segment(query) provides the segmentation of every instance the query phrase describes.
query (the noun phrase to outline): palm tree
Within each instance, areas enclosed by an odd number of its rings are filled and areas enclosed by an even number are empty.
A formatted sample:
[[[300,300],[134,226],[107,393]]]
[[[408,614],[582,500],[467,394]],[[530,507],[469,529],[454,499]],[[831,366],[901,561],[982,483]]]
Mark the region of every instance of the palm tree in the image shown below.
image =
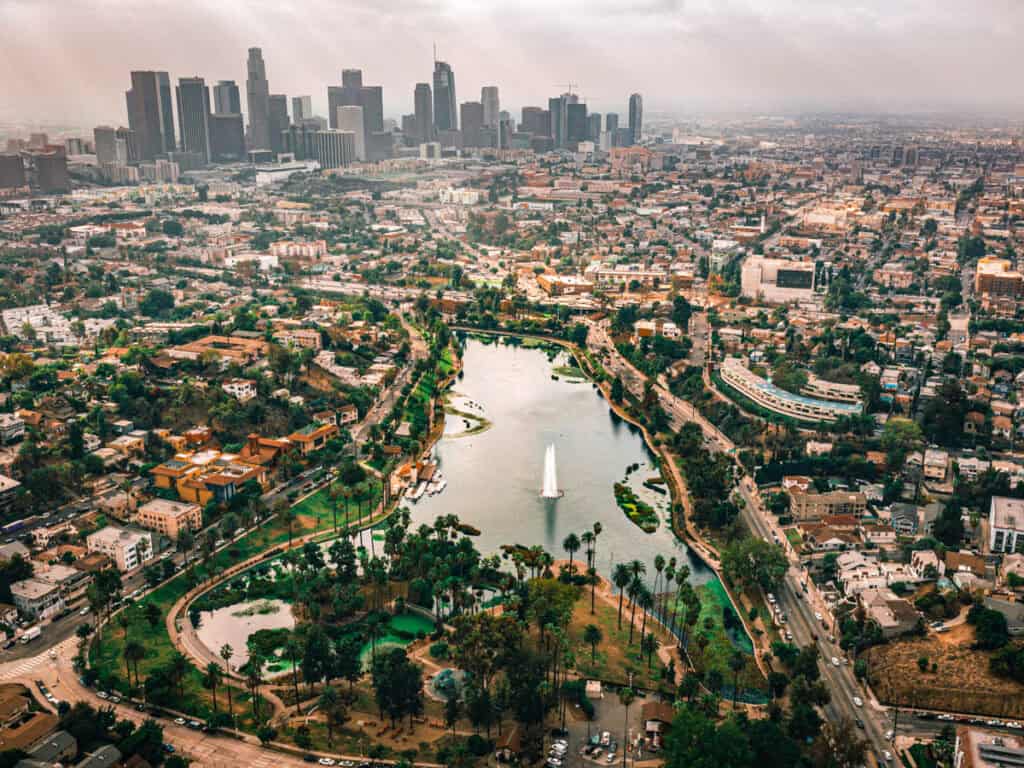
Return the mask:
[[[333,523],[333,530],[337,533],[337,518],[338,504],[339,500],[342,496],[341,488],[338,483],[333,483],[328,490],[328,495],[331,502]]]
[[[336,711],[340,704],[340,697],[337,690],[333,686],[327,685],[322,691],[318,701],[319,708],[325,713],[326,719],[328,746],[333,747],[333,731],[335,723]]]
[[[586,554],[586,559],[588,568],[593,566],[593,552],[594,534],[590,531],[585,531],[579,537],[581,544],[582,544]]]
[[[278,518],[283,524],[287,526],[288,538],[288,549],[291,549],[293,537],[293,526],[295,519],[295,514],[292,507],[287,501],[280,498],[275,503]]]
[[[666,564],[665,558],[661,554],[655,555],[654,564],[656,572],[654,587],[654,594],[657,595],[661,576]]]
[[[257,654],[251,654],[247,666],[247,674],[246,681],[251,694],[252,707],[253,715],[258,723],[261,719],[261,714],[259,704],[259,689],[262,684],[262,669],[263,661],[262,657]]]
[[[212,661],[208,663],[206,670],[206,684],[210,687],[212,694],[214,712],[218,713],[217,694],[217,687],[222,679],[222,671],[219,665]]]
[[[230,675],[230,660],[234,654],[233,647],[229,644],[224,644],[221,648],[219,652],[220,657],[224,660],[226,673]],[[226,686],[229,700],[229,710],[233,716],[233,713],[232,687],[229,682]]]
[[[130,663],[134,668],[135,680],[135,685],[139,686],[138,662],[145,658],[146,652],[144,646],[135,640],[131,640],[126,642],[123,653],[127,669]],[[128,673],[128,678],[129,686],[131,683],[131,671],[129,668]]]
[[[580,549],[580,539],[574,533],[570,533],[564,540],[562,545],[569,555],[569,572],[571,576],[575,572],[573,557],[574,553]]]
[[[583,638],[585,642],[591,645],[592,651],[592,662],[596,664],[596,646],[603,641],[603,635],[599,627],[594,624],[588,624],[584,630]]]
[[[172,677],[175,679],[179,690],[179,696],[183,696],[184,677],[187,673],[189,668],[189,664],[185,656],[177,651],[172,657],[170,663]]]
[[[654,604],[654,594],[644,585],[638,596],[639,603],[644,612],[641,630],[641,639],[646,635],[646,625],[649,612]]]
[[[302,657],[302,647],[294,635],[288,639],[286,646],[286,652],[292,664],[292,672],[296,709],[297,714],[302,714],[299,697],[298,676],[298,671],[299,661]]]
[[[730,657],[728,663],[730,669],[733,673],[733,709],[736,709],[739,690],[738,680],[739,674],[746,666],[746,660],[742,653],[738,651],[734,651]]]
[[[622,745],[623,761],[623,768],[626,766],[626,760],[629,728],[628,727],[629,720],[628,716],[629,708],[635,697],[634,691],[631,688],[627,687],[620,690],[618,694],[620,702],[623,706],[625,711],[624,720],[624,733]]]
[[[378,613],[371,613],[366,616],[364,626],[371,642],[371,663],[375,662],[376,658],[376,643],[385,633],[385,627],[382,615]]]
[[[596,586],[599,581],[599,577],[595,568],[592,566],[587,568],[587,579],[591,586],[591,615],[596,614],[595,605],[595,600]]]
[[[637,601],[641,593],[645,588],[643,583],[639,578],[634,576],[627,589],[627,593],[631,601],[630,631],[629,636],[629,645],[632,645],[633,634],[635,623],[635,612],[637,605]]]
[[[618,621],[618,628],[621,629],[621,621],[624,591],[632,580],[632,576],[626,564],[620,563],[614,567],[612,575],[612,580],[614,584],[619,590]]]
[[[648,670],[650,673],[653,659],[653,653],[659,648],[659,643],[653,632],[644,635],[641,644],[642,653],[647,654]]]
[[[593,527],[593,557],[595,568],[596,566],[596,546],[597,540],[603,529],[601,522],[594,522]]]

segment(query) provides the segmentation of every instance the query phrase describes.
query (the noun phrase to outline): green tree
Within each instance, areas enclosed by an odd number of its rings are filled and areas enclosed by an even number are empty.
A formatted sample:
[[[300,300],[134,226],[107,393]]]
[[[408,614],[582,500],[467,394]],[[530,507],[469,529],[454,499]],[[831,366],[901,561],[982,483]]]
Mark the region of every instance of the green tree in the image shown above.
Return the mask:
[[[589,624],[584,628],[583,640],[592,647],[592,663],[596,663],[596,648],[603,640],[603,634],[598,626],[594,624]]]

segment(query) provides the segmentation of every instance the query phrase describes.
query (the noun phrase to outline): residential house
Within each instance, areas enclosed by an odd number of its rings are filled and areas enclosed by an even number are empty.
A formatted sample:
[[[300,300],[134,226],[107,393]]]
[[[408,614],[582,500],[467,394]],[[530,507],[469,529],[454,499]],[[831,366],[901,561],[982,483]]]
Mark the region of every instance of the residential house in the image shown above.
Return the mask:
[[[888,588],[869,588],[859,592],[858,601],[868,620],[876,624],[885,638],[896,637],[915,630],[921,617],[911,604],[899,597]]]

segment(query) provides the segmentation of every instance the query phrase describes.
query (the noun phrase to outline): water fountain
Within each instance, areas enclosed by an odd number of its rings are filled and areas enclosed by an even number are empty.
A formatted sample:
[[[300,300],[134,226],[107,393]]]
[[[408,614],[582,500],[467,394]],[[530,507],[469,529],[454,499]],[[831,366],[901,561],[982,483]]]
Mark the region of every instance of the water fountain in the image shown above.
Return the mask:
[[[543,486],[541,494],[541,498],[554,499],[559,498],[564,494],[558,489],[555,448],[554,444],[549,444],[546,449],[544,467],[543,482]]]

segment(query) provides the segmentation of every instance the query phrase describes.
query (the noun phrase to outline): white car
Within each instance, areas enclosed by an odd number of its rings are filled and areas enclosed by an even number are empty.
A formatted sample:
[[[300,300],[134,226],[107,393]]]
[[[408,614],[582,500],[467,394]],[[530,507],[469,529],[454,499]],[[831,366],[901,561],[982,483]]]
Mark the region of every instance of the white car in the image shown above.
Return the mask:
[[[98,693],[97,691],[97,696],[101,699],[105,700],[109,698],[107,693],[103,691],[99,691]]]
[[[179,717],[174,719],[174,723],[181,726],[185,725],[186,722],[184,718]]]
[[[894,735],[894,731],[891,729],[886,731],[885,738],[887,740],[892,740],[892,739]]]
[[[818,621],[822,621],[823,617],[821,613],[819,612],[815,612],[814,615],[816,620]]]
[[[325,766],[335,766],[335,761],[330,758],[320,758],[318,761],[319,764]]]
[[[887,762],[891,762],[892,760],[892,754],[888,751],[883,751],[882,755],[884,760]]]
[[[840,667],[841,665],[840,660],[836,657],[832,657],[831,662],[834,667]]]
[[[863,701],[860,697],[856,696],[854,696],[852,700],[854,705],[857,707],[863,707]]]

